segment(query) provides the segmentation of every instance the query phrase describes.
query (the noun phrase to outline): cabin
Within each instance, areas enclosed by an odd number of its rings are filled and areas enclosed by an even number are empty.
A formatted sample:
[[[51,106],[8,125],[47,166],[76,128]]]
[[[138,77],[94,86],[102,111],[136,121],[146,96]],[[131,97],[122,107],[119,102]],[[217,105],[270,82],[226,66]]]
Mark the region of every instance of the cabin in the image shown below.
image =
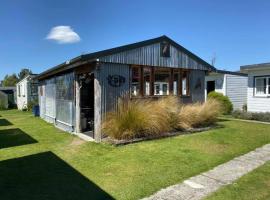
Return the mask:
[[[101,124],[106,117],[106,113],[117,109],[117,102],[119,98],[126,97],[134,99],[149,98],[159,98],[170,95],[174,95],[179,97],[179,101],[184,103],[201,102],[205,101],[205,93],[204,82],[206,73],[215,70],[215,68],[171,39],[166,36],[156,38],[97,52],[79,56],[56,66],[38,75],[39,85],[39,94],[40,116],[45,120],[66,131],[74,133],[85,139],[92,139],[98,142],[102,140],[104,136],[101,130]]]
[[[223,94],[224,96],[228,96],[233,105],[233,110],[242,110],[243,108],[247,103],[247,85],[248,79],[247,74],[238,72],[235,72],[223,70],[217,70],[208,74],[205,79],[205,96],[207,99],[207,95],[211,92],[214,91]]]
[[[22,110],[27,109],[30,104],[37,104],[38,102],[38,81],[35,79],[34,79],[36,76],[36,74],[30,74],[32,75],[28,75],[16,84],[17,92],[17,106],[18,110]]]
[[[16,87],[0,87],[0,109],[5,109],[12,108],[16,107]]]
[[[250,112],[270,112],[270,63],[263,63],[261,64],[246,65],[240,67],[241,71],[248,74],[248,80],[247,99],[247,110]]]

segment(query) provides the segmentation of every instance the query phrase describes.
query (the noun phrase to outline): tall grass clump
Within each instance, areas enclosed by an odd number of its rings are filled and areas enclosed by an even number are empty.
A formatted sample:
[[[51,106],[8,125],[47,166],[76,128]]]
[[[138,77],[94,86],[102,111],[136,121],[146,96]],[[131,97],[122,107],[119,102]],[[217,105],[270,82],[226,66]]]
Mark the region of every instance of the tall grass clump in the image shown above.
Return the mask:
[[[210,100],[205,103],[200,103],[185,105],[180,104],[178,98],[173,96],[161,98],[158,100],[141,100],[120,99],[118,102],[118,110],[107,114],[106,119],[102,125],[102,132],[109,136],[116,139],[129,139],[148,136],[158,136],[173,131],[181,129],[182,130],[204,126],[207,126],[215,122],[220,112],[220,104],[215,100]]]
[[[184,129],[184,130],[188,129],[201,127],[208,126],[216,122],[218,116],[220,115],[221,111],[221,105],[218,100],[210,99],[203,103],[199,103],[184,105],[181,108],[178,115],[179,122],[178,125],[179,129]]]

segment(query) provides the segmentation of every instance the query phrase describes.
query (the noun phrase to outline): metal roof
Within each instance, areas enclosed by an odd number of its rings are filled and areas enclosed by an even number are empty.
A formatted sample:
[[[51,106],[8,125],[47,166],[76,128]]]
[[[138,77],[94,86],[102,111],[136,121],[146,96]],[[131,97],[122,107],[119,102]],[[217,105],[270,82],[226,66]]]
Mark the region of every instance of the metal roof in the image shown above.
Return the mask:
[[[246,65],[240,67],[241,71],[255,70],[266,69],[270,69],[270,63],[262,63],[258,64]]]
[[[216,70],[215,67],[214,67],[199,57],[194,54],[165,35],[163,35],[163,36],[143,41],[126,45],[109,49],[92,53],[81,55],[63,63],[43,72],[36,77],[37,79],[41,79],[47,76],[55,74],[59,72],[59,71],[63,71],[74,68],[79,65],[74,64],[78,62],[95,61],[101,57],[107,56],[110,55],[129,50],[138,48],[160,42],[166,41],[168,42],[176,48],[185,53],[192,58],[203,64],[211,70]]]
[[[240,72],[236,71],[238,72],[223,70],[216,70],[216,73],[225,74],[235,75],[240,76],[249,76],[245,73]]]

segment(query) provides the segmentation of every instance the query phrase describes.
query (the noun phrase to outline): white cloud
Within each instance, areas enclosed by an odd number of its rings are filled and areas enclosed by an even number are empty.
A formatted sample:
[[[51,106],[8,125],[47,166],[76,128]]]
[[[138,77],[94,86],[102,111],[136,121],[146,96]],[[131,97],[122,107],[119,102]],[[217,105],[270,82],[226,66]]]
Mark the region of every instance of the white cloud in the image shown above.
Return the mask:
[[[80,41],[81,39],[79,35],[75,32],[73,30],[70,26],[57,26],[52,28],[46,38],[46,39],[50,40],[54,40],[60,44],[75,43]]]

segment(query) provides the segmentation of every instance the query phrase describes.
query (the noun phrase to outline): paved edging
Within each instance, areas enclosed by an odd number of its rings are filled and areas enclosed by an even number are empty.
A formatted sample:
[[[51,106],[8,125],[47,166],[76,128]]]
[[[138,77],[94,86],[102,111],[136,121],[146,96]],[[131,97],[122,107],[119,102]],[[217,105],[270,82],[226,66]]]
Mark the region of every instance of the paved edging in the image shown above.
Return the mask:
[[[208,171],[196,176],[190,178],[179,184],[173,185],[161,190],[149,197],[142,199],[145,200],[196,200],[202,199],[219,189],[222,186],[231,184],[231,183],[270,160],[270,144],[268,144],[256,149],[244,155],[237,157],[230,161],[220,165]]]

